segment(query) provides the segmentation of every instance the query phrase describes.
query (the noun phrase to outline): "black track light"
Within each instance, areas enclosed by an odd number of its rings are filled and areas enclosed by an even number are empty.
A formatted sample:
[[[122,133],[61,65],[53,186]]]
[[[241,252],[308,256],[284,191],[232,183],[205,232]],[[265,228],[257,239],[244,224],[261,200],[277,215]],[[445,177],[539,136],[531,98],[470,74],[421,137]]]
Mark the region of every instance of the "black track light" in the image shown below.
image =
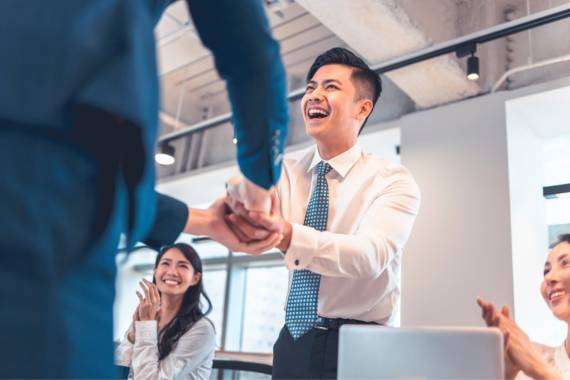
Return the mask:
[[[479,59],[475,54],[477,47],[476,43],[472,42],[461,45],[457,47],[456,54],[458,58],[462,58],[468,56],[467,63],[467,78],[472,81],[479,79]]]
[[[467,78],[472,81],[478,80],[479,78],[479,61],[478,57],[474,55],[474,53],[472,53],[472,54],[467,60]]]

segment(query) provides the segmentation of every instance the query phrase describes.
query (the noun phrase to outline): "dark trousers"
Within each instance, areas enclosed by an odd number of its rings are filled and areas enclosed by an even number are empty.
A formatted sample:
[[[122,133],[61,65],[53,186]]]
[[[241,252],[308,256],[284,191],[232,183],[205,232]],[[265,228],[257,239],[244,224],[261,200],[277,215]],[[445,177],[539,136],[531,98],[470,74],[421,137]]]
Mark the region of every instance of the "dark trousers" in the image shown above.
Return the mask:
[[[323,330],[314,328],[298,339],[294,341],[286,326],[284,326],[281,331],[273,349],[273,379],[336,379],[337,375],[338,347],[338,330]]]
[[[94,235],[94,227],[98,205],[96,190],[96,165],[63,139],[46,135],[41,131],[21,130],[0,122],[0,285],[0,358],[0,378],[111,378],[116,376],[113,360],[113,307],[115,279],[115,253],[125,214],[124,193],[119,182],[112,214],[104,230]]]

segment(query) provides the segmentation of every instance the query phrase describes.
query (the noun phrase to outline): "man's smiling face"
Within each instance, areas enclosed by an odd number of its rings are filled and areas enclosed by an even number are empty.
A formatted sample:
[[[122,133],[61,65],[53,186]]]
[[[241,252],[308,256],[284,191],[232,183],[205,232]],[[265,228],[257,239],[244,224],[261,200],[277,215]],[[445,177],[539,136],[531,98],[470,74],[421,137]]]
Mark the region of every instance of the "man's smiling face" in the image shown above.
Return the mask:
[[[305,93],[301,102],[301,108],[307,134],[317,140],[329,139],[332,137],[341,139],[356,136],[362,120],[358,117],[360,110],[360,103],[357,99],[357,91],[351,77],[353,69],[347,66],[338,64],[329,64],[319,68],[307,84]]]

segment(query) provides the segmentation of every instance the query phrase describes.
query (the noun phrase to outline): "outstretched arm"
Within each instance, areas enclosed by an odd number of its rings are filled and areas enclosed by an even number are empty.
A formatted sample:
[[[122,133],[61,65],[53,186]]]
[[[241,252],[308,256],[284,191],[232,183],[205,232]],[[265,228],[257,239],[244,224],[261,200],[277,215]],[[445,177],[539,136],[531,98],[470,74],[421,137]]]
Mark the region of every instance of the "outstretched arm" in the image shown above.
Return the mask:
[[[223,198],[216,201],[207,209],[190,208],[184,203],[176,199],[157,192],[157,211],[153,225],[143,242],[154,249],[159,249],[162,245],[173,244],[182,232],[194,235],[204,235],[224,245],[233,251],[252,253],[256,254],[272,248],[280,242],[281,238],[280,233],[263,234],[262,238],[255,241],[241,241],[228,226],[225,220],[227,209]]]
[[[288,122],[288,113],[286,92],[287,88],[286,76],[280,56],[278,43],[273,39],[263,6],[263,2],[258,0],[187,0],[192,18],[204,45],[212,51],[220,78],[225,79],[233,114],[233,123],[237,140],[237,157],[240,168],[246,178],[261,188],[269,189],[278,181],[281,171],[282,155],[286,139]]]

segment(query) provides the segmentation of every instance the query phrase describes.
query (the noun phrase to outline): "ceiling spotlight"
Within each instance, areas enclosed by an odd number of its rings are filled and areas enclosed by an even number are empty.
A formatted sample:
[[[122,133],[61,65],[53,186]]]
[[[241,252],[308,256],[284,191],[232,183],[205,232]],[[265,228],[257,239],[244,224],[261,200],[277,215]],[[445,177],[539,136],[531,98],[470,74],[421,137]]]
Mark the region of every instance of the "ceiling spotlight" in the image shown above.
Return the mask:
[[[237,144],[237,137],[234,137],[232,141],[234,145]]]
[[[474,81],[479,79],[479,59],[475,55],[477,47],[476,43],[470,42],[459,46],[455,52],[457,57],[462,58],[468,56],[470,57],[467,60],[467,76],[468,80]]]
[[[467,78],[472,81],[478,80],[479,78],[479,59],[472,52],[472,54],[467,60]]]
[[[162,143],[160,146],[159,150],[160,151],[155,154],[155,162],[161,165],[170,165],[174,164],[175,160],[175,148],[171,145],[167,143]]]

